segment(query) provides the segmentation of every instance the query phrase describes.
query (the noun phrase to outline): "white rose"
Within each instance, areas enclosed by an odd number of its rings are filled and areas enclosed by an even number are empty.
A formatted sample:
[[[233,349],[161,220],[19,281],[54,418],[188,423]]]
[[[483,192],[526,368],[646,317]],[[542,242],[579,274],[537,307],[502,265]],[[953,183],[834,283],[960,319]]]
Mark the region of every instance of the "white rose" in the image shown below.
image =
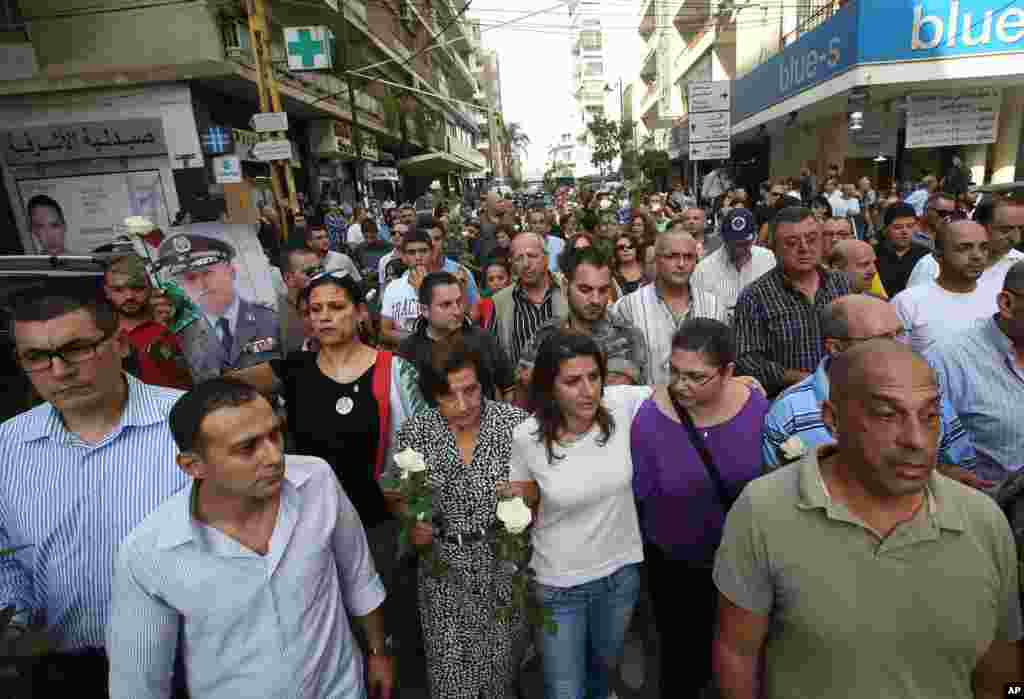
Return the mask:
[[[427,470],[427,464],[420,453],[410,448],[407,448],[394,456],[394,461],[402,473],[402,478],[408,478],[407,474],[421,472]]]
[[[124,224],[130,234],[139,235],[144,235],[154,230],[155,226],[149,219],[141,216],[133,216],[125,219]]]
[[[532,512],[523,499],[518,497],[498,501],[496,517],[504,526],[507,531],[512,534],[519,534],[526,530],[532,520]]]
[[[786,460],[791,461],[799,459],[806,454],[806,446],[799,437],[794,435],[781,444],[779,448],[782,455]]]

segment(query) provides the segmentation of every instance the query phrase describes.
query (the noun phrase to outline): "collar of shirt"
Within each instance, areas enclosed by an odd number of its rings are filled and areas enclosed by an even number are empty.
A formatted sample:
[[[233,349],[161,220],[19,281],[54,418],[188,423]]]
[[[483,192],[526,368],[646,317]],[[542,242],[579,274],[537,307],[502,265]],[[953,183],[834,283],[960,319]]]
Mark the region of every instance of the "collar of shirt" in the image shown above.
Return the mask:
[[[207,547],[209,540],[204,531],[204,525],[195,516],[199,483],[195,482],[172,497],[176,500],[174,517],[160,533],[158,545],[162,550],[167,550],[193,542],[200,547]],[[286,468],[285,475],[280,494],[281,498],[276,529],[284,519],[299,510],[301,499],[298,492],[310,477],[311,471],[305,468],[297,469],[293,466]],[[214,555],[218,555],[218,551],[206,551]]]
[[[141,382],[125,372],[123,376],[128,388],[128,395],[119,425],[110,435],[118,434],[124,427],[147,426],[166,421],[167,416],[145,391]],[[43,413],[42,419],[33,422],[21,435],[21,441],[27,442],[48,437],[53,441],[66,442],[76,439],[65,427],[59,411],[51,404],[47,404],[50,408]]]
[[[813,452],[805,456],[799,463],[798,508],[806,510],[815,509],[823,509],[831,518],[843,518],[831,496],[827,491],[820,468],[820,462],[836,453],[838,448],[832,444],[820,446]],[[933,470],[926,487],[928,517],[941,529],[961,532],[965,530],[963,515],[947,487],[953,483]]]
[[[166,327],[152,319],[147,319],[130,330],[123,333],[126,336],[130,336],[138,333],[143,330],[147,329],[154,325],[157,325],[163,328]]]
[[[988,343],[992,345],[1006,360],[1011,368],[1015,367],[1016,363],[1016,351],[1012,341],[1001,329],[994,316],[987,319],[982,326],[982,335]]]
[[[831,355],[826,354],[821,361],[811,377],[812,387],[816,401],[819,406],[829,399],[830,383],[828,375],[828,371],[831,361]]]
[[[237,326],[237,321],[239,309],[239,296],[235,292],[232,302],[221,316],[216,316],[205,314],[207,319],[211,326],[216,329],[219,338],[220,334],[220,329],[217,324],[222,317],[228,319],[228,326],[232,333],[235,333]]]
[[[777,274],[782,286],[786,289],[801,296],[804,296],[803,292],[794,284],[790,277],[786,275],[780,262],[772,271]],[[815,268],[819,278],[819,285],[818,292],[822,291],[826,287],[828,280],[827,269],[820,265]]]
[[[514,286],[513,293],[515,298],[524,303],[532,303],[529,298],[525,290],[518,281]],[[552,296],[556,286],[554,279],[553,279],[549,273],[549,283],[543,300],[541,304],[542,305],[548,301]]]

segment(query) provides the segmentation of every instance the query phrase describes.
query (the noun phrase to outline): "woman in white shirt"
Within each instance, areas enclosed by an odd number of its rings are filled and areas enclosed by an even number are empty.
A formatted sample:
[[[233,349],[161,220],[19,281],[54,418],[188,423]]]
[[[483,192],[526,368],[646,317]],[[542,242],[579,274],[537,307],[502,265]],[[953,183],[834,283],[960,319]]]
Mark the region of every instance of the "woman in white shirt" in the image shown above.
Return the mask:
[[[621,659],[625,636],[640,590],[639,564],[643,559],[643,548],[632,490],[632,466],[629,435],[631,422],[641,403],[652,394],[649,387],[617,386],[605,389],[607,371],[604,357],[592,337],[560,330],[547,338],[539,348],[529,392],[529,407],[533,416],[513,430],[510,490],[540,499],[539,514],[532,530],[533,559],[539,601],[552,613],[558,632],[539,632],[538,645],[543,659],[545,694],[549,699],[584,696],[603,699],[609,696],[611,673]]]

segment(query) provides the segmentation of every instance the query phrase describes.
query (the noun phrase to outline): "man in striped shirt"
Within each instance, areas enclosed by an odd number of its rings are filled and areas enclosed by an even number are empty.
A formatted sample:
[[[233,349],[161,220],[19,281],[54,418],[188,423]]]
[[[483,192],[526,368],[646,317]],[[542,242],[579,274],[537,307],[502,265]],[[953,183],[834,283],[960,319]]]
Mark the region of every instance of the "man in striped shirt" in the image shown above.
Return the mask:
[[[122,373],[121,362],[129,349],[118,332],[117,312],[103,301],[85,302],[80,289],[63,296],[49,291],[14,303],[13,331],[18,362],[45,403],[0,425],[0,549],[20,548],[14,556],[0,557],[0,608],[15,607],[18,621],[44,621],[57,641],[59,651],[44,658],[32,689],[37,696],[106,696],[107,673],[104,646],[114,555],[118,542],[159,504],[189,481],[173,464],[177,451],[165,420],[180,391],[146,385]]]

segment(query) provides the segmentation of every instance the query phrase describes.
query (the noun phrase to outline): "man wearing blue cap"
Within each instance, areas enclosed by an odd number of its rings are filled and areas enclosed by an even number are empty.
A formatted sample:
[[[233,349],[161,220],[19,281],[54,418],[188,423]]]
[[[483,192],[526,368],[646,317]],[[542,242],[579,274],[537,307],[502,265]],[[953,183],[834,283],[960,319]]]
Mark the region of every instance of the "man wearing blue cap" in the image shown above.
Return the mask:
[[[233,263],[235,248],[223,240],[195,233],[185,233],[170,237],[161,244],[159,252],[160,267],[181,284],[188,295],[198,306],[207,322],[192,323],[181,332],[182,343],[195,383],[230,372],[265,393],[272,393],[276,387],[276,380],[268,362],[281,358],[280,335],[277,314],[272,308],[240,297],[235,286],[237,271]]]
[[[744,208],[734,208],[721,220],[720,233],[723,245],[699,262],[692,277],[691,284],[716,294],[728,310],[728,317],[731,325],[736,302],[741,290],[776,266],[775,256],[771,250],[754,244],[757,234],[756,220],[752,212]]]

